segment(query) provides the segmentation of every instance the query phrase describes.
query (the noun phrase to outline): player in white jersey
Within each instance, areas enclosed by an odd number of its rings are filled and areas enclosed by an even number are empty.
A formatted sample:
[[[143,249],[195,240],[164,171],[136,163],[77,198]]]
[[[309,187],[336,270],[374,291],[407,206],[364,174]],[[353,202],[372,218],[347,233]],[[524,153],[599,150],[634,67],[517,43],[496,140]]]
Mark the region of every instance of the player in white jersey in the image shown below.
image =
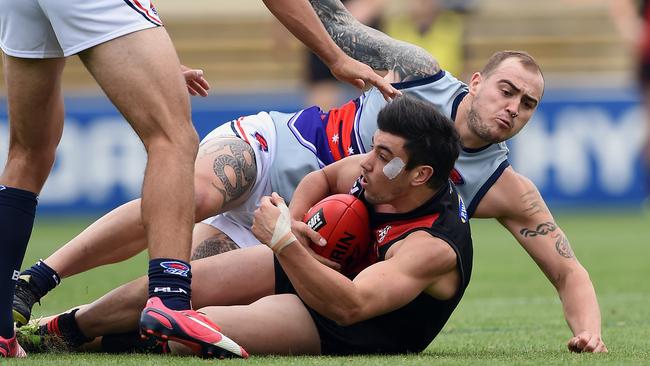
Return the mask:
[[[214,346],[209,339],[221,336],[211,328],[200,330],[205,335],[193,334],[192,322],[183,325],[188,316],[200,318],[200,314],[190,312],[190,240],[193,221],[193,163],[197,150],[197,136],[191,123],[189,102],[175,51],[158,15],[150,0],[67,0],[0,0],[0,42],[8,92],[9,115],[11,134],[8,159],[0,180],[0,231],[13,233],[2,238],[0,245],[3,249],[0,264],[0,357],[24,356],[15,340],[11,312],[11,299],[33,223],[37,197],[53,165],[55,152],[63,127],[63,103],[60,81],[66,57],[77,54],[105,92],[133,127],[143,142],[148,153],[148,160],[143,187],[142,219],[149,245],[152,309],[179,322],[175,336],[200,345],[205,356]],[[368,67],[348,57],[332,42],[306,1],[284,0],[266,0],[268,7],[293,32],[320,55],[340,79],[362,86],[367,82],[375,83],[391,97],[397,92]],[[144,333],[151,334],[150,323],[157,321],[144,309],[141,325]],[[49,268],[43,264],[39,272],[47,276]],[[165,184],[157,184],[164,176]]]
[[[381,33],[364,27],[347,14],[337,1],[311,1],[330,33],[356,58],[362,60],[378,70],[389,71],[400,89],[430,102],[454,121],[464,146],[451,178],[456,183],[472,217],[498,218],[535,260],[557,289],[563,303],[566,318],[574,335],[567,344],[572,351],[600,352],[608,350],[601,338],[600,313],[594,290],[586,271],[576,259],[564,234],[555,222],[534,184],[518,174],[509,166],[504,141],[519,132],[530,119],[542,96],[544,85],[541,72],[533,59],[524,52],[500,52],[490,59],[482,71],[474,74],[469,84],[464,84],[442,70],[433,57],[420,48],[391,39]],[[244,202],[252,205],[265,190],[274,189],[289,199],[298,181],[308,172],[352,154],[368,151],[371,136],[376,127],[376,115],[384,101],[374,89],[340,108],[326,112],[314,107],[291,114],[271,112],[231,122],[217,129],[235,138],[206,139],[197,160],[197,190],[196,211],[198,219],[230,210]],[[145,245],[142,236],[138,235],[137,202],[132,202],[107,215],[46,260],[65,277],[99,265],[120,260],[136,253]],[[216,253],[225,247],[231,248],[252,243],[246,221],[229,220],[226,214],[209,219],[195,228],[194,253],[200,257]],[[270,162],[268,157],[257,158],[262,152],[271,156],[271,187],[267,186],[267,176],[254,175]],[[269,116],[274,122],[275,130],[261,130]],[[126,249],[118,253],[113,249],[116,242],[124,243]],[[228,188],[217,191],[213,187],[215,183]],[[83,323],[83,311],[77,317]],[[216,243],[217,249],[209,250]]]

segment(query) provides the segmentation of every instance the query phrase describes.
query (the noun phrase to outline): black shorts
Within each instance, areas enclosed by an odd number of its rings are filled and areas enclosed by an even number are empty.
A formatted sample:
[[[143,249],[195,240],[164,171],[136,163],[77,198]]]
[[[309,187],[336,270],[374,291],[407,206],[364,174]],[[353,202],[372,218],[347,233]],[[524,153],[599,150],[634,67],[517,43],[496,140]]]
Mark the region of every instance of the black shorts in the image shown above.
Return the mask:
[[[428,345],[429,341],[417,342],[422,344],[404,343],[403,330],[399,325],[403,323],[390,313],[348,326],[341,326],[317,312],[305,304],[317,328],[320,337],[321,347],[321,354],[326,355],[378,354],[394,354],[420,352]],[[297,294],[289,279],[276,258],[274,256],[275,278],[275,286],[276,294]]]

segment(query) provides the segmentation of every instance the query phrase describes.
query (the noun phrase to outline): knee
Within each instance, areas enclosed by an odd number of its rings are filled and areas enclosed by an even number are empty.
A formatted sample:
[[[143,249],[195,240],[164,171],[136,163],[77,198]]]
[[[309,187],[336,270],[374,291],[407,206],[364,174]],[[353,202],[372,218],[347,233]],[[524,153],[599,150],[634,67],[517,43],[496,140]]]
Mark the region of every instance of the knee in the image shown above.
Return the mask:
[[[212,216],[216,215],[222,211],[222,205],[223,203],[220,195],[218,195],[210,183],[209,178],[203,177],[197,169],[195,176],[195,220],[198,222]]]
[[[191,123],[184,123],[175,127],[172,131],[168,131],[161,129],[155,133],[153,133],[143,139],[144,144],[149,156],[157,154],[163,154],[185,160],[189,159],[193,162],[197,155],[199,140],[198,135]]]

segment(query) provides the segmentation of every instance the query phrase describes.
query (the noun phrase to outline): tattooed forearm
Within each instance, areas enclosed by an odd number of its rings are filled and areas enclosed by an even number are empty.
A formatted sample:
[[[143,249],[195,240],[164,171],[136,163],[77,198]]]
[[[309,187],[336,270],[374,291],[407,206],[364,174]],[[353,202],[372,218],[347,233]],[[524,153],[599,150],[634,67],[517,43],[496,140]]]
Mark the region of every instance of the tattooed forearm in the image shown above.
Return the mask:
[[[218,138],[201,150],[203,155],[214,154],[213,171],[218,180],[212,183],[212,186],[220,192],[224,198],[224,205],[238,198],[243,194],[250,190],[255,183],[257,171],[254,153],[252,147],[247,143],[237,138]],[[228,173],[234,175],[234,182],[228,177]]]
[[[196,260],[212,256],[230,251],[230,250],[239,249],[238,245],[224,233],[219,233],[203,241],[194,249],[190,260]]]
[[[393,70],[399,77],[401,81],[433,75],[440,70],[439,64],[430,54],[420,47],[404,42],[396,40],[375,29],[366,26],[357,21],[345,8],[339,0],[309,0],[328,32],[341,49],[351,57],[377,70]]]
[[[557,253],[566,258],[574,258],[574,254],[572,250],[569,242],[565,235],[561,231],[555,232],[558,228],[556,224],[552,222],[545,222],[538,225],[535,229],[523,228],[520,230],[520,234],[525,237],[530,237],[543,236],[550,235],[551,238],[555,239],[555,246]]]
[[[541,201],[539,195],[535,190],[531,190],[521,195],[522,202],[525,204],[526,208],[524,211],[528,216],[532,216],[538,213],[543,211],[544,205]]]
[[[574,254],[569,242],[567,238],[563,234],[559,233],[556,235],[551,236],[556,239],[555,245],[556,249],[557,252],[562,256],[566,258],[574,258]]]
[[[556,230],[557,226],[552,222],[544,222],[546,223],[539,224],[536,228],[532,230],[527,228],[522,228],[519,233],[525,237],[532,237],[540,235],[546,235],[551,232]]]

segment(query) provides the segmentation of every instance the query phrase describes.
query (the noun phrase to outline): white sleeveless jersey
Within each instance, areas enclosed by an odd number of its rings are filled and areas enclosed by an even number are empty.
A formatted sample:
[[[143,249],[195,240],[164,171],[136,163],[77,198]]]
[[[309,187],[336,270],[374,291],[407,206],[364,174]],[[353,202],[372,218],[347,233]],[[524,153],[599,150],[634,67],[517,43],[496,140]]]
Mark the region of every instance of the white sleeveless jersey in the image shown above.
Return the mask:
[[[277,129],[277,154],[271,170],[271,187],[287,200],[291,199],[293,192],[302,178],[310,172],[350,155],[366,152],[370,150],[373,135],[377,129],[377,115],[386,102],[379,91],[374,88],[339,108],[325,112],[316,107],[305,109],[293,114],[270,112]],[[467,206],[469,217],[473,215],[479,202],[509,164],[507,159],[508,151],[505,143],[489,145],[480,149],[462,149],[454,170],[450,176]],[[438,73],[425,78],[393,84],[397,89],[431,103],[444,115],[454,121],[459,103],[464,98],[468,91],[467,85],[461,82],[451,75],[442,70]]]

